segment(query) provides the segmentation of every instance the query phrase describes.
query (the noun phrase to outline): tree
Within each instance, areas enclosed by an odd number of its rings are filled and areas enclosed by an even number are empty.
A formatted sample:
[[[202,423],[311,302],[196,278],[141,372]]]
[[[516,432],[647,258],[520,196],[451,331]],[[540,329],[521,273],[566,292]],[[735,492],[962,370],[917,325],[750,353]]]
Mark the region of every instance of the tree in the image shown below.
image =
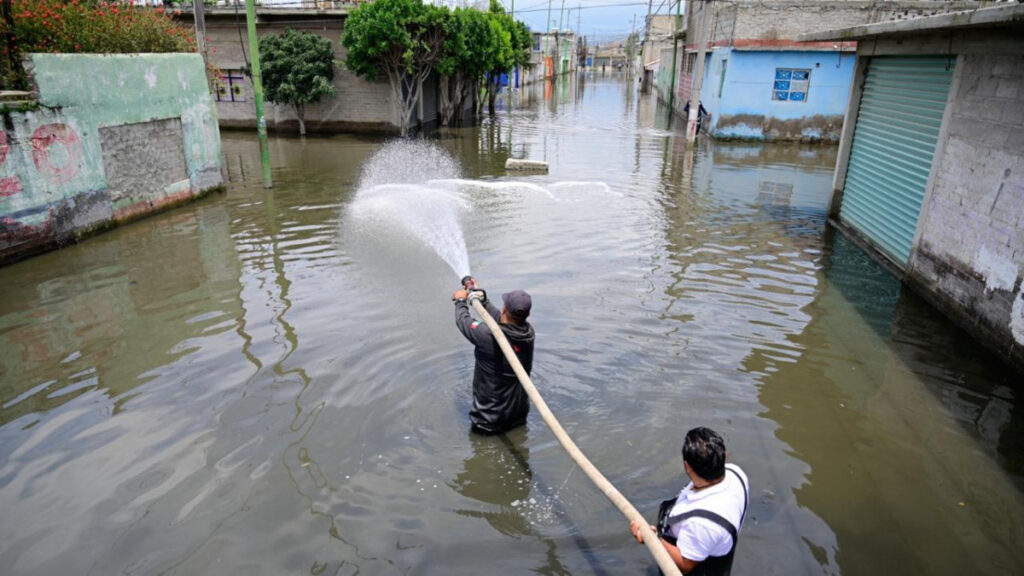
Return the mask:
[[[530,48],[532,44],[532,37],[527,27],[521,22],[513,20],[505,11],[498,0],[491,0],[490,9],[487,14],[490,23],[493,49],[491,56],[485,88],[487,93],[488,107],[491,114],[495,113],[495,102],[500,83],[500,75],[510,73],[515,67],[528,65],[530,61]]]
[[[261,63],[260,67],[267,101],[292,105],[297,115],[301,135],[305,136],[305,110],[307,104],[317,103],[323,96],[335,94],[335,89],[331,82],[334,74],[334,57],[330,41],[312,33],[287,29],[283,34],[262,36],[259,41]]]
[[[443,55],[437,66],[437,70],[440,75],[441,115],[441,125],[448,125],[457,110],[462,110],[469,95],[476,91],[492,65],[493,55],[497,48],[493,41],[488,15],[474,9],[457,8],[452,16],[445,41]]]
[[[448,9],[424,4],[421,0],[376,0],[358,6],[347,18],[341,44],[349,51],[345,61],[347,67],[359,76],[372,80],[387,75],[395,101],[401,103],[400,118],[400,129],[402,136],[408,135],[412,113],[421,93],[422,84],[442,58],[444,44],[451,17]]]

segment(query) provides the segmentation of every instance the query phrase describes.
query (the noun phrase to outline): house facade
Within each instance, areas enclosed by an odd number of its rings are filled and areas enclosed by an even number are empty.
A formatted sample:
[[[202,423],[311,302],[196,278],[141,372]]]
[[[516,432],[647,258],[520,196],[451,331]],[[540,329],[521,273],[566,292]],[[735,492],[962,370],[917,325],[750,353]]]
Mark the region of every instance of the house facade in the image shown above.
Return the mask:
[[[841,139],[830,207],[831,220],[923,296],[1010,363],[1024,370],[1024,5],[1016,2],[904,21],[873,24],[802,36],[808,41],[858,41],[857,66]]]
[[[640,49],[642,81],[641,85],[644,92],[648,92],[662,81],[661,68],[665,67],[671,72],[673,37],[683,25],[682,18],[674,15],[652,15],[647,17],[643,39]],[[667,61],[662,53],[668,52]],[[680,55],[681,51],[677,55],[677,60]]]
[[[796,36],[818,30],[866,24],[967,7],[978,6],[978,2],[873,2],[858,0],[775,0],[762,2],[690,2],[687,18],[686,56],[680,66],[681,81],[677,89],[676,100],[679,111],[690,100],[693,75],[697,70],[696,59],[703,44],[705,55],[700,101],[711,115],[704,129],[715,138],[781,141],[814,141],[837,142],[841,135],[847,96],[853,81],[857,42],[843,39],[836,41],[799,41]]]
[[[220,126],[226,128],[256,128],[256,121],[252,82],[245,72],[251,60],[244,9],[237,11],[229,7],[208,7],[205,11],[205,25],[209,64],[220,72],[220,81],[215,97]],[[332,96],[325,96],[318,104],[306,106],[306,125],[309,132],[393,133],[398,130],[399,103],[394,101],[390,86],[386,79],[371,82],[363,79],[341,66],[335,66],[333,83],[336,93]],[[347,53],[341,43],[345,20],[353,5],[322,3],[328,8],[287,8],[257,7],[257,36],[282,33],[289,28],[316,34],[330,41],[336,61],[343,61]],[[266,102],[265,117],[269,130],[298,133],[298,121],[292,106]],[[435,122],[438,118],[438,103],[435,77],[424,85],[420,106],[414,111],[413,126]],[[194,15],[184,10],[178,17],[192,25]]]
[[[577,56],[577,38],[576,34],[568,30],[561,31],[556,30],[549,32],[532,32],[533,41],[531,55],[531,66],[521,71],[524,84],[551,78],[563,74],[574,72],[578,68]]]

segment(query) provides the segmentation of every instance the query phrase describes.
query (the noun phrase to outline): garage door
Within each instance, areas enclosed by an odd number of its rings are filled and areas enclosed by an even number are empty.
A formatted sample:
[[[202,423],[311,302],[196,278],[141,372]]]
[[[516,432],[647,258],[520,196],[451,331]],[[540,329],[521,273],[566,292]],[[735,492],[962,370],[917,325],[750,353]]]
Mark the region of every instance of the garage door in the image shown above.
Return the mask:
[[[954,68],[949,58],[943,57],[875,57],[869,63],[861,98],[840,211],[840,218],[868,238],[900,265],[907,263],[937,142]]]

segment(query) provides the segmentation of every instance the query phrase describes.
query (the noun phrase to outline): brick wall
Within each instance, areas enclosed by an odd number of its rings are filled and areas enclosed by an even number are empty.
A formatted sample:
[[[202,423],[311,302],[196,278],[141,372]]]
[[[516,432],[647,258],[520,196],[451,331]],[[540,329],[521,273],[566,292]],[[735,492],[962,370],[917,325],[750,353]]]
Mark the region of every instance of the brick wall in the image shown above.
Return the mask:
[[[933,292],[939,306],[1020,366],[1024,366],[1024,290],[1021,283],[1024,270],[1024,40],[1005,38],[1001,41],[990,33],[977,37],[977,47],[1004,46],[1008,53],[963,53],[956,62],[959,75],[933,169],[933,183],[926,195],[918,227],[918,237],[907,271],[909,278],[927,291]]]

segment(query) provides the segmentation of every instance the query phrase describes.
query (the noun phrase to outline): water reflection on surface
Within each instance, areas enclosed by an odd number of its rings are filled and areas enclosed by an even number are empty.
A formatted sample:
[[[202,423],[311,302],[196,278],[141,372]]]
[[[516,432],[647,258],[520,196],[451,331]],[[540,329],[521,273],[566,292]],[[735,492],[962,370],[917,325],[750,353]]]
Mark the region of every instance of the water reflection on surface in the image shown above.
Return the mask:
[[[0,563],[5,574],[311,573],[316,574],[641,573],[651,565],[645,550],[630,539],[625,522],[572,464],[535,413],[528,427],[500,439],[467,435],[473,353],[454,329],[448,298],[458,278],[434,253],[388,227],[355,226],[350,212],[364,163],[384,142],[350,136],[272,140],[275,189],[262,189],[253,137],[224,133],[228,192],[0,270]],[[534,379],[574,439],[620,490],[648,515],[682,485],[679,444],[687,428],[706,424],[724,433],[731,456],[752,478],[751,509],[738,552],[736,573],[1014,573],[1024,571],[1024,429],[1017,377],[825,224],[834,148],[706,142],[688,148],[663,110],[613,73],[522,92],[515,103],[478,127],[441,130],[430,138],[461,165],[462,178],[447,183],[470,207],[461,218],[473,272],[494,292],[525,286],[534,296],[538,343]],[[507,175],[502,167],[509,156],[551,161],[548,175]]]

